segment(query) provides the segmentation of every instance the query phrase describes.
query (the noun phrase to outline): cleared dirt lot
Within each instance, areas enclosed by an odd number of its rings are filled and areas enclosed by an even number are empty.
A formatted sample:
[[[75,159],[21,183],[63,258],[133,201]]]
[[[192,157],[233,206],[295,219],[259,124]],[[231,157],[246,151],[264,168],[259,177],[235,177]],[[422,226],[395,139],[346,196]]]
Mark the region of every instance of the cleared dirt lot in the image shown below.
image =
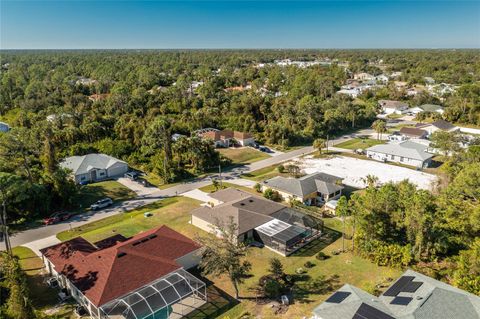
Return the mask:
[[[390,165],[378,162],[341,156],[337,156],[330,158],[323,158],[317,159],[312,156],[305,156],[307,157],[297,159],[294,161],[304,172],[308,174],[316,172],[323,172],[344,178],[344,184],[357,188],[364,188],[365,184],[362,179],[370,174],[378,177],[380,183],[385,183],[391,181],[398,182],[406,179],[415,184],[420,188],[425,189],[431,189],[437,178],[435,175],[430,174],[402,167]]]

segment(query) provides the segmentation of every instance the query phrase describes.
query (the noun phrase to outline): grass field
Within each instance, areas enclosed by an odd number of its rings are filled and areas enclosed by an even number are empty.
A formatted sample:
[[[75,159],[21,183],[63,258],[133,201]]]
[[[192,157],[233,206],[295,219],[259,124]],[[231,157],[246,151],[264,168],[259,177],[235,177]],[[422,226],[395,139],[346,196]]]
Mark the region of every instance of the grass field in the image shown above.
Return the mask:
[[[90,241],[94,242],[119,233],[127,237],[129,237],[143,231],[165,224],[173,228],[178,230],[188,236],[193,236],[195,227],[188,225],[190,218],[190,211],[199,206],[201,202],[185,197],[174,197],[165,199],[132,211],[110,217],[97,221],[66,231],[57,234],[57,238],[63,241],[79,236],[81,236]],[[150,217],[144,217],[144,212],[150,212],[154,215]]]
[[[35,309],[42,311],[55,307],[58,303],[58,290],[48,287],[44,281],[46,275],[43,269],[44,265],[40,257],[37,256],[33,251],[26,247],[19,246],[14,248],[13,249],[13,254],[19,258],[20,265],[27,275],[27,283],[30,293],[30,298]],[[73,311],[74,307],[72,303],[68,303],[56,308],[55,315],[63,319],[75,318]]]
[[[223,182],[222,185],[223,185],[223,189],[231,187],[235,188],[248,192],[256,194],[258,194],[254,189],[229,183],[227,182]],[[212,193],[216,191],[215,186],[214,188],[213,184],[208,185],[200,188],[198,189],[204,192],[211,193]]]
[[[233,164],[247,164],[255,162],[264,159],[271,157],[265,153],[249,147],[243,147],[241,148],[232,148],[218,149],[219,152],[226,157],[232,160]]]
[[[283,176],[288,177],[289,175],[285,173],[281,173],[277,170],[278,165],[273,165],[248,173],[244,174],[240,177],[247,179],[259,182],[268,179],[272,178],[276,176]]]
[[[335,147],[354,150],[357,149],[365,149],[372,146],[381,144],[385,144],[385,141],[373,139],[365,139],[355,138],[350,140],[334,145]]]
[[[75,203],[76,203],[82,208],[86,208],[98,200],[106,197],[110,197],[115,201],[122,201],[136,197],[136,195],[133,191],[121,184],[115,181],[104,181],[102,182],[94,183],[82,186],[81,187],[80,192],[75,199]]]

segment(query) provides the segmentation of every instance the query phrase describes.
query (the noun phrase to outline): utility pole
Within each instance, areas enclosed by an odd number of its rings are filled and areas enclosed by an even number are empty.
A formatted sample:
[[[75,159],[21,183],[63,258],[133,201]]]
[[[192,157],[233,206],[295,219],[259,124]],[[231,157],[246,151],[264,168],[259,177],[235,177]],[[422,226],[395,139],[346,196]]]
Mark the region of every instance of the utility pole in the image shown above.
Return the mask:
[[[328,155],[328,149],[329,139],[329,135],[327,134],[326,147],[326,151]]]

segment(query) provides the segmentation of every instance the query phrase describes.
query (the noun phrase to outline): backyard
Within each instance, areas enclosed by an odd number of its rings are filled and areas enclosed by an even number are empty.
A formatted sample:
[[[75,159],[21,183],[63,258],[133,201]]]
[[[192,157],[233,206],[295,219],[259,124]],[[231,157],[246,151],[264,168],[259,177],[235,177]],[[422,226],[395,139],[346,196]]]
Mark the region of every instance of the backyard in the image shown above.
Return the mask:
[[[385,144],[385,141],[367,138],[355,138],[335,145],[335,147],[354,150],[359,149],[365,149],[375,145],[384,144]]]
[[[271,157],[264,152],[262,152],[250,147],[241,147],[239,148],[223,148],[217,149],[221,154],[230,159],[231,159],[233,164],[248,164]]]
[[[348,282],[360,288],[373,292],[377,284],[384,282],[389,278],[396,278],[401,271],[377,266],[370,262],[349,252],[334,256],[333,251],[338,251],[342,246],[339,230],[343,226],[339,220],[332,218],[325,218],[327,238],[314,241],[291,256],[283,257],[267,249],[250,248],[248,259],[252,264],[252,274],[241,288],[241,302],[237,303],[228,296],[233,296],[233,291],[230,281],[224,276],[212,278],[207,278],[214,284],[209,287],[209,291],[212,295],[210,302],[188,317],[193,318],[237,318],[241,315],[247,313],[254,317],[273,318],[297,318],[310,315],[312,309],[329,295],[333,290]],[[206,234],[202,231],[189,224],[191,210],[199,206],[199,201],[182,197],[176,197],[163,200],[146,207],[124,214],[115,216],[58,234],[59,239],[66,240],[80,235],[92,242],[102,239],[117,233],[127,236],[131,236],[141,231],[164,224],[192,238],[199,234]],[[268,272],[269,260],[273,257],[280,258],[287,273],[299,278],[294,293],[294,303],[284,315],[275,315],[269,306],[257,304],[254,289],[259,278]],[[317,260],[315,256],[321,251],[325,253],[330,257],[325,260]],[[310,269],[304,266],[308,260],[316,265]],[[295,271],[301,267],[307,272],[299,276]],[[151,212],[153,216],[146,218],[142,213]],[[351,247],[351,242],[347,241],[347,247]]]

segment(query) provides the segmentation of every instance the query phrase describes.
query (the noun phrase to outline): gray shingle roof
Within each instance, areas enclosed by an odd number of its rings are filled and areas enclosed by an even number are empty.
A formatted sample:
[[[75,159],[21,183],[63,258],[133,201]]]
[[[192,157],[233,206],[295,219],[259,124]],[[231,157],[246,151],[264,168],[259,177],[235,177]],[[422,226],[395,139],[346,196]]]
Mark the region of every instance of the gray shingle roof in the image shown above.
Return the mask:
[[[261,197],[238,190],[226,189],[209,195],[222,201],[228,197],[232,197],[236,192],[237,198],[212,207],[201,207],[192,211],[192,215],[201,219],[213,225],[218,223],[226,225],[232,218],[237,227],[237,236],[275,219],[272,215],[281,211],[291,209],[283,205]]]
[[[287,178],[280,176],[278,176],[263,182],[266,186],[291,194],[301,197],[317,192],[326,193],[343,189],[344,188],[336,183],[343,180],[339,177],[320,172],[318,173],[314,173],[297,179],[293,178]]]
[[[117,163],[122,163],[126,164],[127,163],[111,156],[104,154],[99,154],[93,153],[82,156],[74,156],[66,158],[60,163],[61,167],[69,169],[76,175],[88,173],[92,169],[107,169],[111,167]]]
[[[328,319],[350,319],[354,317],[356,312],[363,302],[397,319],[480,319],[480,297],[474,295],[452,286],[411,270],[407,270],[402,276],[409,276],[414,277],[412,281],[422,283],[415,292],[410,292],[401,291],[397,296],[413,298],[408,304],[404,305],[390,304],[396,296],[386,296],[383,294],[378,298],[350,285],[345,285],[337,291],[352,292],[349,296],[339,303],[324,302],[315,308],[313,312],[317,318]]]
[[[385,154],[399,156],[422,161],[426,160],[433,157],[433,154],[426,152],[428,146],[410,141],[405,141],[400,143],[384,144],[376,145],[366,149],[366,151],[370,151]]]
[[[430,112],[434,112],[440,110],[444,109],[443,108],[442,106],[433,104],[424,104],[419,106],[423,111]]]

